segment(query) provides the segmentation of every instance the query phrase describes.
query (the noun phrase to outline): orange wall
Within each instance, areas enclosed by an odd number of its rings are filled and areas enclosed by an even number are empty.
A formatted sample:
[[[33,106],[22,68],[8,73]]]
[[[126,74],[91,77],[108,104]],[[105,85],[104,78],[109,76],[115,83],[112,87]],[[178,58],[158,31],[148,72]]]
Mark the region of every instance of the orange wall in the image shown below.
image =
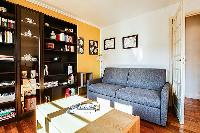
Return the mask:
[[[89,40],[96,40],[98,41],[99,53],[100,51],[100,29],[79,21],[68,17],[63,15],[47,9],[36,5],[26,1],[27,0],[7,0],[7,1],[32,9],[49,15],[66,21],[77,25],[78,29],[78,36],[83,37],[84,39],[84,54],[80,55],[79,53],[78,56],[78,72],[93,72],[94,79],[95,78],[100,77],[100,62],[96,60],[97,56],[95,55],[89,55]]]

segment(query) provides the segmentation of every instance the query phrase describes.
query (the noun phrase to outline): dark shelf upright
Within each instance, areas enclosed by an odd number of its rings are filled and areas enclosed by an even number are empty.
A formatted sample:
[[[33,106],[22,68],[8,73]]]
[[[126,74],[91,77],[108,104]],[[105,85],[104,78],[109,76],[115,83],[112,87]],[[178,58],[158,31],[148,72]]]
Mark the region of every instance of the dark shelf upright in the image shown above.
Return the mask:
[[[30,9],[21,6],[17,6],[17,25],[18,31],[17,29],[18,34],[17,35],[19,47],[18,45],[17,64],[17,69],[18,67],[17,76],[18,82],[17,80],[18,96],[18,102],[17,100],[18,108],[18,113],[19,119],[21,119],[27,116],[29,116],[35,113],[36,108],[35,104],[40,104],[40,99],[41,93],[40,86],[37,85],[42,85],[43,78],[42,75],[43,73],[41,69],[42,65],[42,53],[42,34],[43,34],[41,25],[43,24],[43,14],[40,13]],[[33,103],[35,108],[30,107],[28,103]],[[26,86],[30,86],[30,89],[26,90]]]
[[[0,54],[1,58],[0,63],[0,94],[11,94],[13,95],[12,99],[8,98],[7,99],[6,101],[1,101],[0,104],[0,116],[5,116],[5,117],[9,116],[9,118],[1,120],[0,122],[0,126],[16,121],[17,115],[17,101],[16,103],[17,97],[16,78],[16,49],[17,45],[16,40],[16,5],[10,3],[3,0],[3,1],[0,2],[0,6],[5,8],[8,10],[5,12],[0,12],[0,21],[2,22],[3,19],[7,19],[7,24],[3,25],[3,23],[1,23],[0,27],[0,38],[1,36],[0,43]],[[13,111],[10,112],[10,111],[3,115],[2,112],[7,110],[12,108]],[[8,58],[2,58],[2,55],[8,56],[13,58],[13,60],[9,60]],[[11,26],[8,22],[13,22],[15,23]],[[10,32],[8,33],[13,36],[12,37],[7,34],[6,32]],[[9,83],[13,82],[13,84]]]

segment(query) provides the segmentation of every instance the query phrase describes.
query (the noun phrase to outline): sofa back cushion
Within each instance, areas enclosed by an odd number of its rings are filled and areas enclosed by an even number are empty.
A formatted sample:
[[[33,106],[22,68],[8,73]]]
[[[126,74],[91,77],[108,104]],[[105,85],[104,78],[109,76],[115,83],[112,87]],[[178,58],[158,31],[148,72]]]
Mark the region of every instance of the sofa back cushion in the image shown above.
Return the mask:
[[[151,89],[157,90],[161,90],[164,85],[166,81],[166,70],[164,69],[160,69],[144,68],[130,68],[128,77],[127,86],[136,88]]]
[[[104,76],[102,81],[104,82],[102,83],[107,83],[119,85],[122,85],[126,86],[127,82],[128,74],[129,69],[127,68],[106,68],[104,72]]]

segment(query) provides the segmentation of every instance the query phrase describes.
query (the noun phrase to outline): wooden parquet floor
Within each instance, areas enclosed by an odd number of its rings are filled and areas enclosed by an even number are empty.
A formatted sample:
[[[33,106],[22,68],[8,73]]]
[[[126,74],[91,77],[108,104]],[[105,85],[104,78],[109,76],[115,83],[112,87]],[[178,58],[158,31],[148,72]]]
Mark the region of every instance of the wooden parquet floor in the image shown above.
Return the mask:
[[[150,123],[146,121],[141,121],[141,133],[200,133],[200,100],[185,99],[185,124],[183,125],[179,125],[178,121],[176,117],[176,116],[172,110],[170,110],[169,109],[167,126],[165,127],[160,126],[155,124]],[[19,121],[21,122],[15,123],[0,127],[0,133],[35,133],[36,131],[36,126],[35,117],[34,117]]]

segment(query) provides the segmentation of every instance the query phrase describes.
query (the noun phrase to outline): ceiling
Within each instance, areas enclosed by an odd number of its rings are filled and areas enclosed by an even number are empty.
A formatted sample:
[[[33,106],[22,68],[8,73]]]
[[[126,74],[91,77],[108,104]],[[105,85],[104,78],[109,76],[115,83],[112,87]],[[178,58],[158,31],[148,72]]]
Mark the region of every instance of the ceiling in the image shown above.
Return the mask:
[[[177,2],[177,0],[37,0],[59,9],[71,14],[73,16],[77,17],[95,25],[99,27],[103,27],[131,18],[141,14],[167,6],[173,4]]]

